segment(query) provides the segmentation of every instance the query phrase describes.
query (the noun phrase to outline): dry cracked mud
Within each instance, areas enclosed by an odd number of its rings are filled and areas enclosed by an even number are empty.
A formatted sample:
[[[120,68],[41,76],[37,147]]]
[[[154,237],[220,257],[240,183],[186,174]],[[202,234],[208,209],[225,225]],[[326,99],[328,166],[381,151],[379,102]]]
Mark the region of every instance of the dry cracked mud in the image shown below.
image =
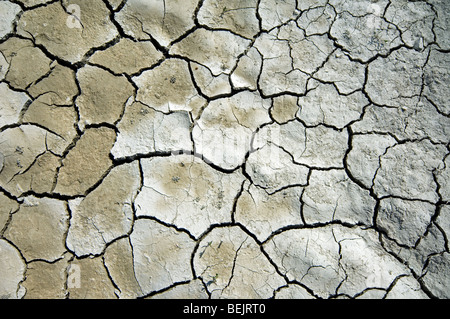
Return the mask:
[[[1,0],[0,5],[0,298],[450,298],[450,40],[450,2],[446,0],[77,0]]]

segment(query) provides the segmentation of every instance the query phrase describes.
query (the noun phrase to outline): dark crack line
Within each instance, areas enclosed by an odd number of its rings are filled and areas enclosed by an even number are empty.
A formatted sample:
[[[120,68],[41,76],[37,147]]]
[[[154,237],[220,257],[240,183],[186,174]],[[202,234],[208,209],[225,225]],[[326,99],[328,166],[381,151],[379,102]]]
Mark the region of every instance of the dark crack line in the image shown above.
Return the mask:
[[[103,253],[102,258],[102,264],[107,274],[107,276],[109,280],[115,289],[119,291],[119,293],[122,293],[122,291],[115,281],[114,281],[113,277],[110,272],[109,268],[107,267],[105,257]],[[121,296],[120,295],[119,296],[115,290],[114,293],[117,299]]]

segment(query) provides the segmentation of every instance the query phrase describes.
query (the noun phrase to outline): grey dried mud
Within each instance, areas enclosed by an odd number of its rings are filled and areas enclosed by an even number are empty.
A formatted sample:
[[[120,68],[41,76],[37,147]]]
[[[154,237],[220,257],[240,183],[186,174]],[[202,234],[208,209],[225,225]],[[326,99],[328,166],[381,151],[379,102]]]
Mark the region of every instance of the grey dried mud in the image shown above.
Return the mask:
[[[0,298],[181,298],[190,299],[213,298],[450,298],[450,96],[449,87],[450,61],[450,2],[441,0],[358,0],[247,0],[243,1],[185,0],[13,0],[0,2]]]

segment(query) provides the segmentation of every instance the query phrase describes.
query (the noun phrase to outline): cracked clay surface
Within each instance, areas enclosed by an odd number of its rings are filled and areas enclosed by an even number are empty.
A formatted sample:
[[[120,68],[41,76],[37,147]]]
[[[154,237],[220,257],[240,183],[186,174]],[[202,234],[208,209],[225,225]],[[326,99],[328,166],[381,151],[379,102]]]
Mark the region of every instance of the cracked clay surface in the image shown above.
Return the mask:
[[[82,0],[1,0],[0,5],[0,298],[322,298],[450,298],[450,37],[450,1],[444,0]]]

